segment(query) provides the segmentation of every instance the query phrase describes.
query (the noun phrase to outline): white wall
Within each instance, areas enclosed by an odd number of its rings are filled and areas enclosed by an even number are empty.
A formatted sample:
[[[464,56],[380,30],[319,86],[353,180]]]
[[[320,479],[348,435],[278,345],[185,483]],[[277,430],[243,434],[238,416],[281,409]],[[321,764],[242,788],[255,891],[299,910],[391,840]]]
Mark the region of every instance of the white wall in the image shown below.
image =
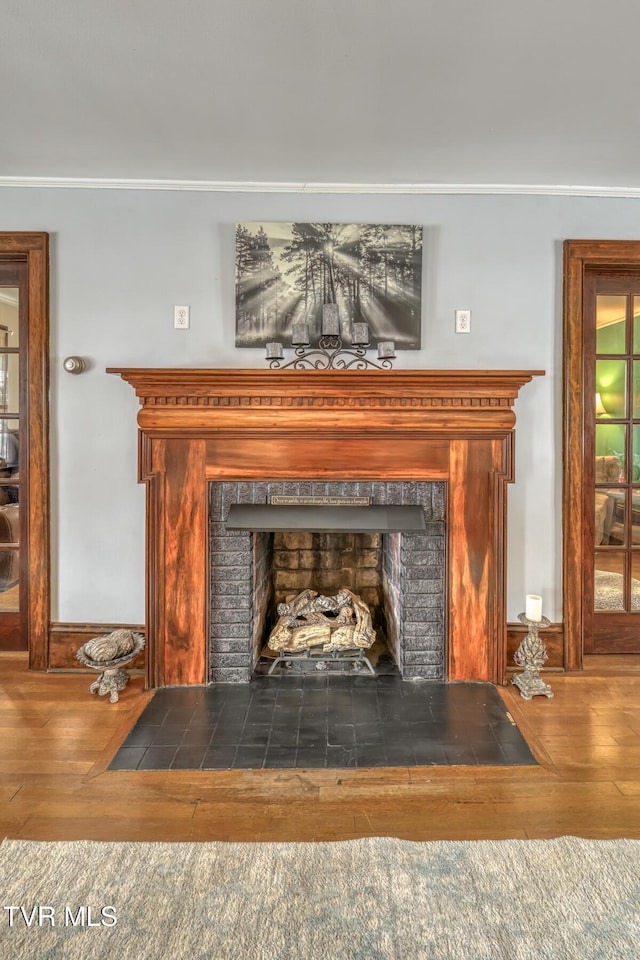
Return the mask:
[[[234,223],[251,220],[418,223],[424,225],[423,350],[400,353],[396,367],[545,369],[547,375],[524,387],[516,404],[516,481],[509,491],[508,620],[516,620],[527,592],[543,594],[545,612],[553,621],[561,620],[562,242],[565,238],[640,239],[640,200],[571,197],[322,195],[0,188],[0,230],[45,230],[51,234],[51,399],[53,620],[68,622],[144,622],[144,487],[137,485],[137,401],[131,386],[103,371],[108,366],[264,367],[262,351],[234,349]],[[61,363],[71,353],[90,359],[89,371],[77,377],[64,373]],[[454,334],[454,308],[472,308],[472,335]],[[173,304],[191,305],[191,330],[173,330]]]

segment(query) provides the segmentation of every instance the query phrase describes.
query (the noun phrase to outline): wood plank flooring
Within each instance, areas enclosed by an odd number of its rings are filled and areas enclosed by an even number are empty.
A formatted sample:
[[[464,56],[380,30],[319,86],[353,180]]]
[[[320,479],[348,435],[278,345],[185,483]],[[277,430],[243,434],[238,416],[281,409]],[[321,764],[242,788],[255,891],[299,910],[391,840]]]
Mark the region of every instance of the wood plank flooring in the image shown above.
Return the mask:
[[[548,675],[556,697],[524,701],[513,685],[500,692],[541,765],[537,767],[437,767],[351,770],[108,772],[108,763],[149,699],[141,677],[134,677],[116,705],[88,693],[91,675],[29,673],[24,654],[1,654],[0,663],[0,836],[27,839],[297,841],[336,840],[376,835],[415,839],[544,838],[568,834],[595,838],[640,837],[640,656],[589,657],[583,675]]]

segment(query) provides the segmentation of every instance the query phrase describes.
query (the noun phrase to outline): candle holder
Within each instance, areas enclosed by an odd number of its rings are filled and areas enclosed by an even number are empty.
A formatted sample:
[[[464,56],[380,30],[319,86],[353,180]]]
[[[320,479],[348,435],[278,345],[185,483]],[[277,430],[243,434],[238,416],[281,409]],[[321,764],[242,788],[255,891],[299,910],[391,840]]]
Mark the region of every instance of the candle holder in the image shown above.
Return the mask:
[[[550,621],[543,615],[540,620],[533,621],[526,618],[525,613],[521,613],[517,616],[520,622],[528,626],[528,632],[520,644],[514,655],[514,660],[517,665],[524,667],[524,671],[514,676],[511,681],[520,689],[522,699],[531,700],[534,695],[543,695],[553,699],[554,694],[550,686],[540,678],[540,670],[548,658],[545,645],[539,636],[539,629],[550,626]]]
[[[359,321],[351,324],[351,349],[344,347],[342,338],[339,333],[340,325],[337,305],[333,303],[323,304],[322,332],[315,347],[310,344],[309,325],[306,321],[298,321],[292,324],[292,333],[291,344],[295,353],[295,358],[285,364],[282,342],[276,341],[266,343],[266,358],[271,369],[317,369],[321,370],[354,368],[362,370],[372,368],[381,370],[392,368],[392,359],[395,359],[395,344],[391,340],[378,343],[378,363],[368,359],[366,355],[369,344],[369,325]]]

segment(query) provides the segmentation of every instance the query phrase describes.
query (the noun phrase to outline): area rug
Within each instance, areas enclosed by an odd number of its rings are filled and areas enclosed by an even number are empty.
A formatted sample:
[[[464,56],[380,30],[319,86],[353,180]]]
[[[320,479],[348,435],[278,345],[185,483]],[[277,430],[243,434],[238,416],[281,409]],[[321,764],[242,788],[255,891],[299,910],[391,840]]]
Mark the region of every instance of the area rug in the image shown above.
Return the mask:
[[[22,960],[156,960],[388,960],[542,960],[636,960],[640,955],[640,840],[595,841],[566,837],[553,840],[411,842],[382,838],[326,843],[133,843],[5,841],[0,847],[0,956]]]

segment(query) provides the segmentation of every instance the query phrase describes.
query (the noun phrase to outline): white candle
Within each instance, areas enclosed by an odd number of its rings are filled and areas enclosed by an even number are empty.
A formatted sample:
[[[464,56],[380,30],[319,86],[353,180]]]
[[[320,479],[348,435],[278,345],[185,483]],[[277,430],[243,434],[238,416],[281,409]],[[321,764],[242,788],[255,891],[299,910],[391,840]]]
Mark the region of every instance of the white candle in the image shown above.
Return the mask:
[[[530,621],[536,622],[540,622],[542,618],[542,597],[537,595],[526,595],[525,618]]]

